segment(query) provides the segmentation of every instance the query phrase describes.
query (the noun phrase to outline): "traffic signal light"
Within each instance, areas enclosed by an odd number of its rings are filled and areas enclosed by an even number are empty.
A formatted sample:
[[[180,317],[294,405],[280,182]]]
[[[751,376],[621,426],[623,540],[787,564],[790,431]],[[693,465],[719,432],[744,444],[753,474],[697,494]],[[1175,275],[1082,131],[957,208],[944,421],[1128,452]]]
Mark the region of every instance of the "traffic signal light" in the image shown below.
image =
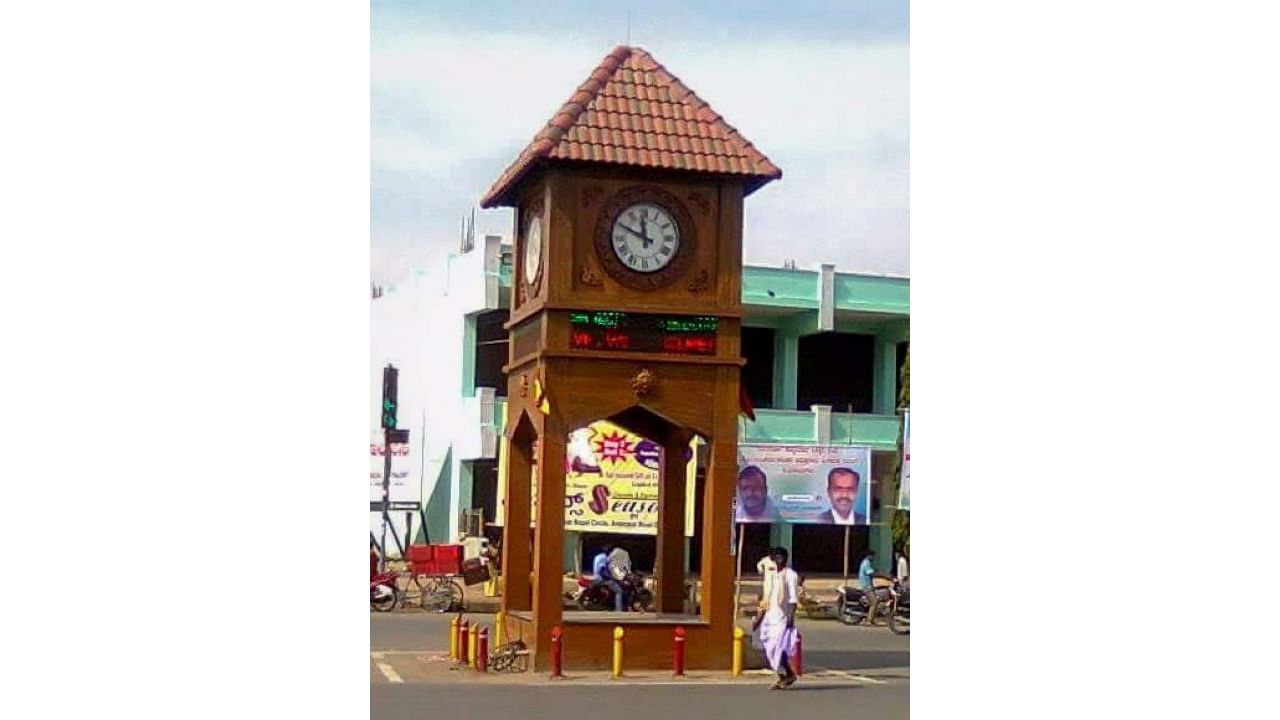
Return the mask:
[[[386,429],[396,429],[398,401],[397,397],[398,387],[398,370],[389,364],[384,369],[381,414],[381,428]]]

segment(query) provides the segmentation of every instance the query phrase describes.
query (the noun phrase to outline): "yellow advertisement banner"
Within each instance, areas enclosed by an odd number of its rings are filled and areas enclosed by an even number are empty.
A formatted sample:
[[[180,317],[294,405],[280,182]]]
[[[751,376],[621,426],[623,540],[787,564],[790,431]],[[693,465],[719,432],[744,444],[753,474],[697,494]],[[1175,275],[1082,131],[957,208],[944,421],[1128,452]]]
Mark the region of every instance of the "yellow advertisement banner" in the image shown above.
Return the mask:
[[[571,434],[566,447],[565,529],[572,531],[656,535],[661,451],[660,446],[606,421],[598,421]],[[696,452],[701,440],[695,437],[690,446],[686,468],[685,535],[692,536],[696,477]],[[499,466],[498,491],[499,518],[495,524],[501,525],[505,515],[506,465],[504,460]],[[531,496],[532,516],[536,518],[537,496],[535,484]],[[504,459],[509,449],[508,442],[504,437],[501,448]],[[535,477],[537,453],[535,448]]]

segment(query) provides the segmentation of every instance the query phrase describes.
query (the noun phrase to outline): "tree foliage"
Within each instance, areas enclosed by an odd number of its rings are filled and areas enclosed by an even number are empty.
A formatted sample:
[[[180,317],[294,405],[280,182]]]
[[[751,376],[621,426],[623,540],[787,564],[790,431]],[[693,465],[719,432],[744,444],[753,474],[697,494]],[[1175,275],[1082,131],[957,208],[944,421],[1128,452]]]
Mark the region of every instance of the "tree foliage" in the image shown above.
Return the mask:
[[[909,511],[895,509],[892,515],[891,534],[893,546],[904,548],[905,552],[910,556],[910,539],[909,535],[910,519]],[[900,370],[900,389],[898,401],[898,408],[910,408],[910,402],[909,378],[910,374],[910,348],[908,344],[907,352]],[[901,483],[903,434],[900,429],[898,441],[897,468],[894,474],[899,487]]]

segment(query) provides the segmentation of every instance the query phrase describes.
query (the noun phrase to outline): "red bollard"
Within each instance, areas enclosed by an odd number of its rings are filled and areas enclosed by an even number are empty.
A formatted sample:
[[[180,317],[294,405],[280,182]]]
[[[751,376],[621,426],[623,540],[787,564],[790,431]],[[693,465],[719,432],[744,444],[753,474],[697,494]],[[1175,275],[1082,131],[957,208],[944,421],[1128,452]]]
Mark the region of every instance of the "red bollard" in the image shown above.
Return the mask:
[[[469,623],[468,619],[464,618],[459,625],[459,662],[464,665],[467,665],[469,655],[468,651]]]
[[[677,626],[674,631],[673,652],[674,676],[683,676],[685,665],[685,654],[686,632],[682,626]]]
[[[802,636],[797,628],[796,633],[796,637],[794,663],[794,671],[798,677],[803,676],[803,645]]]
[[[481,627],[478,634],[476,658],[476,667],[478,671],[483,673],[487,671],[488,641],[488,631],[487,627]]]
[[[551,678],[558,678],[562,677],[562,627],[558,625],[552,628],[551,635]]]

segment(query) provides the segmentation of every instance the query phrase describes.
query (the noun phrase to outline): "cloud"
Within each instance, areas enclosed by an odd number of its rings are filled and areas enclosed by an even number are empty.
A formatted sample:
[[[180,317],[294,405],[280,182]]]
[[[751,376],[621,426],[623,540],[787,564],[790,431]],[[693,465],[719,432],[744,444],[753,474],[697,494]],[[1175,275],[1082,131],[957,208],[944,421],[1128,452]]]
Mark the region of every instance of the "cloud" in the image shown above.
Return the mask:
[[[909,213],[909,61],[906,41],[842,43],[772,37],[761,43],[743,39],[717,43],[650,45],[645,47],[781,167],[785,177],[747,199],[744,253],[748,262],[776,264],[791,258],[804,267],[834,261],[840,269],[906,274],[908,270]],[[590,41],[505,33],[455,33],[418,25],[403,31],[379,33],[373,42],[371,117],[373,271],[377,278],[395,278],[407,272],[405,264],[457,245],[459,221],[611,48]],[[477,233],[510,233],[510,210],[479,212]]]

